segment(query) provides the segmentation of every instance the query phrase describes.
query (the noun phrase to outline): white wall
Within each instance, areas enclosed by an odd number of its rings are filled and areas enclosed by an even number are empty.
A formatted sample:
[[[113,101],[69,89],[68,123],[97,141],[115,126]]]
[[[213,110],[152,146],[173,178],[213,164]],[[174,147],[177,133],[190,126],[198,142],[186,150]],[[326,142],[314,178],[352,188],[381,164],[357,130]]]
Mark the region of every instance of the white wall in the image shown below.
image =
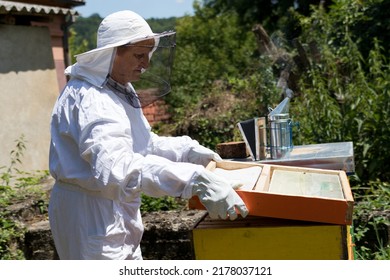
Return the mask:
[[[26,151],[21,159],[22,163],[18,168],[27,171],[48,169],[48,156],[50,137],[50,121],[51,111],[59,92],[58,85],[51,47],[49,29],[44,27],[0,25],[0,166],[9,166],[11,157],[10,153],[15,147],[17,139],[23,134],[25,138]]]

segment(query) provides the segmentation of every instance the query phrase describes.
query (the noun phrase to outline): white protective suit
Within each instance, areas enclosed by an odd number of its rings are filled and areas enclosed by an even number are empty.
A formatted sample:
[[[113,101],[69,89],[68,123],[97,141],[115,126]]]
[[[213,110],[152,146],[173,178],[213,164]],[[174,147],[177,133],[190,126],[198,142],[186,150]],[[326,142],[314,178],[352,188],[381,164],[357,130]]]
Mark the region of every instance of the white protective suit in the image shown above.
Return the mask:
[[[199,164],[190,163],[189,154],[195,147],[203,149],[198,142],[186,136],[178,137],[162,137],[153,133],[141,109],[130,106],[128,102],[104,84],[109,73],[116,46],[129,42],[129,38],[115,40],[119,35],[112,31],[114,44],[103,42],[107,35],[98,33],[98,48],[78,56],[77,63],[67,68],[66,73],[71,78],[56,102],[52,114],[51,126],[50,171],[56,181],[52,191],[49,206],[50,224],[58,254],[61,259],[142,259],[140,244],[143,232],[143,227],[140,212],[141,192],[154,197],[169,196],[188,198],[194,194],[189,183],[206,169],[200,163],[205,158],[195,157]],[[143,19],[128,11],[122,16],[135,18],[132,24],[145,26]],[[104,29],[104,20],[98,30]],[[150,29],[146,28],[143,32],[151,33]]]

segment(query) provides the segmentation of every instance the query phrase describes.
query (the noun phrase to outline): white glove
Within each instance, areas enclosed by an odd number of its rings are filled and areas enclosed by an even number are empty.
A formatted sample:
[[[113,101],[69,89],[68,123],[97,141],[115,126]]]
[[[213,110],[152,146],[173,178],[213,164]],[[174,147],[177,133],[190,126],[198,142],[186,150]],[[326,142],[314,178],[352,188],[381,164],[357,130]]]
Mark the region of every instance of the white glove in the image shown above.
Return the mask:
[[[201,202],[206,208],[211,218],[214,219],[220,218],[225,220],[228,216],[232,221],[238,217],[236,210],[240,213],[242,217],[246,217],[249,211],[242,200],[234,189],[240,186],[241,184],[234,183],[233,185],[224,178],[206,169],[197,177],[196,177],[192,183],[192,194],[198,196]]]
[[[219,162],[217,161],[222,161],[222,159],[218,154],[211,150],[201,145],[193,147],[192,147],[188,153],[188,161],[191,163],[203,165],[205,167],[207,166],[209,162],[213,160]]]

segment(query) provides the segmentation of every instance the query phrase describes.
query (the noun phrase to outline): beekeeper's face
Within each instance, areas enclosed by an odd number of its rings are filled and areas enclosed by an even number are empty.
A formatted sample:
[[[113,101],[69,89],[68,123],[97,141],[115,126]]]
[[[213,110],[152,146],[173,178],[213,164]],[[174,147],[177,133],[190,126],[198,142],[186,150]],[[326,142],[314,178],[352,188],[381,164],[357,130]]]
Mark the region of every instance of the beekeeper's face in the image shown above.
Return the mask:
[[[117,48],[111,72],[111,77],[116,81],[122,84],[139,80],[141,73],[147,69],[149,65],[150,56],[155,44],[154,39],[150,39],[143,41],[132,44],[121,46]]]

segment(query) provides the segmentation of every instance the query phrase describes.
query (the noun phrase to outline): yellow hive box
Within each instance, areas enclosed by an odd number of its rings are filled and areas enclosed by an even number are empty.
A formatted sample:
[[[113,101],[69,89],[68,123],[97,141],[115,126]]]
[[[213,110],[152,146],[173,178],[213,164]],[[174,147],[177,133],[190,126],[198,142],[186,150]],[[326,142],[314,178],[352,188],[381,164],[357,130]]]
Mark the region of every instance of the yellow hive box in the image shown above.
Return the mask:
[[[207,214],[194,228],[192,232],[194,254],[196,259],[201,260],[314,260],[332,260],[353,259],[353,246],[350,231],[350,226],[346,225],[336,225],[268,218],[250,216],[244,219],[240,218],[234,221],[224,220],[211,220]]]

